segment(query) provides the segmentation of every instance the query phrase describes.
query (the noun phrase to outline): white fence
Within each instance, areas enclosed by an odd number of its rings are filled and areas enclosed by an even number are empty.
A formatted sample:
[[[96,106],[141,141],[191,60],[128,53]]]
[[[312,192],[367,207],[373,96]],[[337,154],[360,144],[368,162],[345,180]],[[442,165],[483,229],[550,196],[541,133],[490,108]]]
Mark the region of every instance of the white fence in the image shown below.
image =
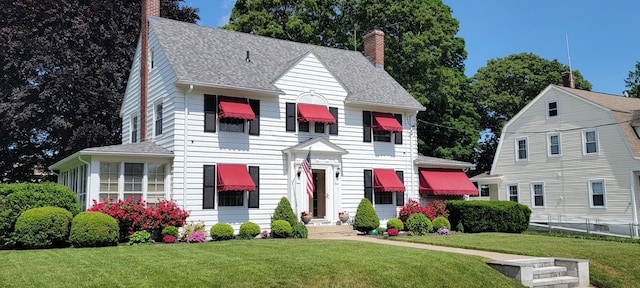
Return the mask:
[[[550,214],[542,215],[538,214],[530,219],[530,229],[535,231],[554,232],[572,233],[592,235],[633,238],[640,238],[640,225],[614,219],[609,219],[590,217],[575,216],[558,214]]]

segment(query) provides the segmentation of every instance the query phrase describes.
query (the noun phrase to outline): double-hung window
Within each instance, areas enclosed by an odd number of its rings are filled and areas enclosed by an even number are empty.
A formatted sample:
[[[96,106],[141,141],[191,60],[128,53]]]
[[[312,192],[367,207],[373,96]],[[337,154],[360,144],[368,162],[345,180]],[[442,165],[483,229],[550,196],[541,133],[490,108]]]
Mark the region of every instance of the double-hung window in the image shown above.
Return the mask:
[[[163,105],[162,103],[158,103],[155,107],[155,111],[154,115],[155,119],[154,123],[155,127],[155,136],[160,136],[163,132],[163,127],[162,123],[163,119]]]
[[[526,137],[520,137],[515,139],[516,159],[517,160],[519,161],[528,160],[529,156],[528,149],[528,138]]]
[[[507,187],[509,199],[509,201],[517,202],[519,201],[518,184],[508,184]]]
[[[592,208],[601,208],[606,206],[605,201],[605,189],[604,180],[590,180],[589,183],[590,203]]]
[[[137,143],[138,141],[138,117],[136,116],[132,116],[130,120],[130,142],[133,143]]]
[[[584,146],[583,144],[584,154],[598,154],[599,149],[598,146],[598,135],[596,130],[584,130],[583,133],[583,138]]]
[[[137,199],[143,197],[142,183],[144,172],[144,163],[124,163],[124,199],[132,198]]]
[[[554,100],[552,101],[547,101],[547,118],[549,118],[554,117],[558,115],[558,102]]]
[[[561,154],[561,141],[560,134],[558,133],[550,133],[547,138],[548,142],[548,155],[551,156],[560,156]]]
[[[544,183],[539,182],[537,183],[532,183],[531,186],[532,191],[533,207],[544,207],[545,205],[544,196],[545,198],[544,187]]]

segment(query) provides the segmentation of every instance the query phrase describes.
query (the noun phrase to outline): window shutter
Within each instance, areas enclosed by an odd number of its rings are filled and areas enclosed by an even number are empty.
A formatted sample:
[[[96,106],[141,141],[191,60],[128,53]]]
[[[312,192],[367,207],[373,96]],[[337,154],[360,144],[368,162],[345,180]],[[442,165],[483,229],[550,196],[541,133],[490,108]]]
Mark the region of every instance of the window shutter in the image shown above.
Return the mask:
[[[217,99],[216,95],[210,95],[204,94],[204,107],[205,115],[204,132],[216,132],[217,110]]]
[[[371,170],[365,169],[364,172],[364,197],[368,199],[373,203],[373,171]]]
[[[394,193],[396,197],[396,206],[403,206],[404,204],[404,200],[405,192],[398,192]],[[404,180],[403,171],[398,170],[396,173],[401,182],[404,184]]]
[[[256,186],[256,190],[252,192],[248,192],[249,196],[248,204],[248,208],[259,208],[259,200],[260,196],[259,191],[260,184],[259,183],[259,166],[249,166],[249,173]]]
[[[396,132],[395,135],[395,144],[402,144],[402,136],[403,136],[402,132]],[[402,127],[402,114],[394,114],[394,116],[397,120]]]
[[[338,135],[338,108],[336,107],[329,107],[329,111],[336,121],[336,123],[334,124],[330,124],[329,127],[329,134],[332,135]]]
[[[296,104],[294,103],[286,103],[286,131],[291,131],[295,132],[296,130]]]
[[[215,165],[204,165],[203,174],[203,209],[215,209],[215,197],[216,169]]]
[[[249,99],[249,104],[252,110],[255,115],[255,120],[253,120],[249,121],[249,135],[260,135],[260,100]]]
[[[372,123],[371,112],[369,111],[363,111],[363,142],[371,142],[372,140]]]

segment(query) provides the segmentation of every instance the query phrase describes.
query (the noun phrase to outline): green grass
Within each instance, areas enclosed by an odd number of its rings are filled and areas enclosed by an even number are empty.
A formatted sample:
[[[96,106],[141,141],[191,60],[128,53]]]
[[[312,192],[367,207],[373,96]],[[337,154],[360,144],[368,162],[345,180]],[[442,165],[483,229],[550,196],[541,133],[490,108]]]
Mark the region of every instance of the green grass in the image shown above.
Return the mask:
[[[519,283],[505,277],[485,264],[486,258],[352,241],[320,240],[288,240],[261,240],[212,242],[197,244],[167,244],[97,248],[14,251],[0,251],[0,287],[521,287]]]
[[[438,236],[432,235],[420,237],[408,237],[396,238],[399,240],[412,242],[491,251],[532,256],[588,259],[590,266],[590,283],[598,287],[640,287],[640,266],[638,262],[640,258],[640,243],[624,243],[609,241],[586,239],[580,239],[530,234],[483,233],[475,234],[467,234],[455,233],[449,236]]]

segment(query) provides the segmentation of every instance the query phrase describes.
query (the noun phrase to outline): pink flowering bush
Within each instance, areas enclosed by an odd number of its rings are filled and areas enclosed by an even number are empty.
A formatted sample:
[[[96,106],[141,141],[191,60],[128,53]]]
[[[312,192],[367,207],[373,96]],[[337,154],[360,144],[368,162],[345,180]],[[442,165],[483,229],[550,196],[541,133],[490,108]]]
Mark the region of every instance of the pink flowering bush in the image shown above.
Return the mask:
[[[188,236],[187,241],[189,243],[198,243],[205,242],[206,240],[206,236],[205,232],[201,231],[196,231]]]
[[[135,232],[143,230],[151,231],[152,235],[156,236],[160,239],[160,233],[165,227],[170,226],[180,227],[184,225],[189,213],[183,210],[173,202],[168,200],[162,200],[157,207],[153,206],[147,207],[146,200],[130,198],[123,201],[121,199],[114,203],[106,201],[102,202],[93,201],[94,204],[88,211],[102,212],[113,217],[118,222],[120,229],[120,234],[119,241],[124,242],[128,241],[128,237]]]
[[[406,229],[406,223],[409,217],[415,214],[419,213],[425,215],[429,220],[433,221],[436,217],[441,216],[448,218],[450,212],[447,210],[445,202],[441,200],[436,200],[428,202],[425,206],[421,205],[418,201],[412,199],[407,202],[401,209],[399,213],[399,219],[404,223]]]
[[[387,234],[390,236],[398,236],[399,234],[399,230],[395,228],[391,228],[387,230]]]
[[[175,236],[171,235],[165,235],[163,238],[163,242],[166,243],[176,243],[177,239]]]

